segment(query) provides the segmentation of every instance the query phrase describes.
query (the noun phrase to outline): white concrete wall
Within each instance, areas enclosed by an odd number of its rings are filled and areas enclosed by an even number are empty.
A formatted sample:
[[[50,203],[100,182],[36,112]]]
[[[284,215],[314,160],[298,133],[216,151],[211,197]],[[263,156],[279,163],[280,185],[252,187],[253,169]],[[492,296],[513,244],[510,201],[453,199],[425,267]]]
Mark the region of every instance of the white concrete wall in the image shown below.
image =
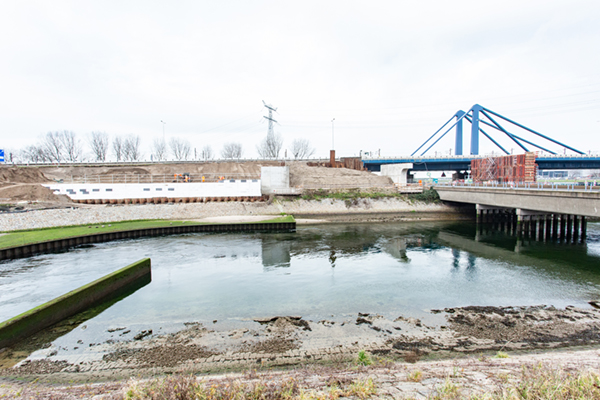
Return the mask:
[[[256,179],[246,180],[227,180],[219,182],[191,183],[143,183],[121,184],[90,184],[59,183],[43,185],[53,190],[57,194],[66,195],[74,200],[101,199],[131,199],[165,197],[170,198],[211,197],[252,197],[261,196],[261,181]]]
[[[286,166],[282,167],[267,167],[263,166],[261,169],[261,178],[262,194],[272,194],[273,190],[282,189],[289,189],[289,167]]]
[[[395,164],[385,164],[381,165],[381,175],[390,177],[395,184],[407,184],[407,179],[408,171],[413,168],[413,163],[397,163]]]

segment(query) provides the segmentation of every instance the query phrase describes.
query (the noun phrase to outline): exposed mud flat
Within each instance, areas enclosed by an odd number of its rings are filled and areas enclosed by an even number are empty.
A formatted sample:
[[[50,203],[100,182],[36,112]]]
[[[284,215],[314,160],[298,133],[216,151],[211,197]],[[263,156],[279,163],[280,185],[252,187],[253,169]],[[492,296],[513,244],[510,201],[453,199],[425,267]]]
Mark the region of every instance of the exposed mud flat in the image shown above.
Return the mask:
[[[136,334],[137,339],[120,342],[108,341],[91,348],[85,356],[74,357],[58,355],[50,347],[42,356],[18,362],[19,348],[5,349],[0,355],[5,364],[12,359],[17,365],[0,369],[0,377],[40,377],[54,381],[91,381],[122,378],[134,374],[143,376],[181,372],[208,373],[276,367],[299,366],[343,363],[355,359],[360,350],[392,360],[412,363],[423,359],[452,357],[463,354],[492,354],[499,350],[510,352],[598,345],[600,341],[600,311],[592,308],[586,309],[572,307],[557,309],[551,306],[527,307],[469,307],[432,310],[432,320],[437,319],[435,324],[427,324],[417,319],[400,315],[392,319],[380,315],[364,313],[318,321],[306,320],[298,316],[276,316],[246,321],[234,329],[221,329],[218,322],[208,326],[191,321],[179,332],[168,334],[154,334],[146,331]]]

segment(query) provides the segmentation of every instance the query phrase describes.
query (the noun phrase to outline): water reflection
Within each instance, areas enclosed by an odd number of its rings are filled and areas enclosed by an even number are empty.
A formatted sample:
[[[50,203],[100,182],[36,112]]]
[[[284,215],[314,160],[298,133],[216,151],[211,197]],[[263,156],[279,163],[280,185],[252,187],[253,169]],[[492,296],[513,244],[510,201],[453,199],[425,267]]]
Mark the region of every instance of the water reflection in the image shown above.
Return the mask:
[[[314,319],[359,312],[374,312],[420,316],[426,314],[428,309],[472,305],[515,305],[552,304],[558,307],[570,304],[583,305],[600,297],[600,228],[595,224],[590,224],[587,244],[542,243],[522,241],[501,232],[478,232],[474,223],[431,223],[412,223],[337,225],[299,227],[296,233],[192,234],[106,243],[66,254],[51,254],[2,264],[0,280],[0,314],[7,314],[6,319],[86,283],[132,261],[145,257],[152,257],[153,282],[94,318],[85,334],[104,332],[109,325],[154,329],[188,321],[236,320],[269,315],[302,315]]]
[[[290,267],[291,257],[290,251],[291,249],[291,242],[287,241],[275,241],[270,238],[263,238],[261,245],[262,264],[266,270],[284,267],[282,268]]]

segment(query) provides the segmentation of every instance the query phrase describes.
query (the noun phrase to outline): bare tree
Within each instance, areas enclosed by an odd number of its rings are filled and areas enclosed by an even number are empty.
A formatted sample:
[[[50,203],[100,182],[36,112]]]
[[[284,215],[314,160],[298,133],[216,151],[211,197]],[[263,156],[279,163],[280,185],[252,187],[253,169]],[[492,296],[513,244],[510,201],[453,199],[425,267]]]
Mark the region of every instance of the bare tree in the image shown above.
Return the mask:
[[[100,161],[105,162],[107,156],[109,144],[109,136],[104,132],[91,132],[91,133],[88,139],[89,145],[92,151],[94,157],[96,161]]]
[[[160,161],[168,159],[167,158],[167,149],[166,142],[162,138],[160,139],[154,139],[153,146],[152,150],[156,161]]]
[[[230,142],[225,144],[224,144],[223,148],[221,152],[221,156],[225,159],[240,159],[242,155],[243,151],[241,143],[234,142]]]
[[[200,154],[200,158],[205,161],[211,160],[214,157],[212,147],[209,145],[205,145],[202,149]]]
[[[80,140],[74,132],[64,130],[66,131],[58,132],[57,131],[59,140],[62,146],[65,159],[70,162],[75,162],[79,161],[82,155],[82,148]]]
[[[140,160],[142,156],[140,148],[141,140],[139,135],[129,135],[124,139],[123,144],[123,156],[124,160],[129,161],[136,161]]]
[[[315,148],[311,146],[309,141],[306,139],[294,139],[292,146],[291,151],[295,159],[301,159],[309,157],[315,153]]]
[[[48,157],[42,146],[31,145],[26,147],[20,151],[20,156],[24,161],[31,162],[47,162],[52,161]]]
[[[283,145],[283,140],[282,135],[271,132],[269,132],[266,137],[261,143],[257,145],[257,150],[260,157],[265,158],[278,158],[279,153]]]
[[[61,141],[59,132],[49,132],[42,138],[40,146],[49,162],[61,162],[63,158],[63,146]]]
[[[182,160],[186,160],[189,158],[191,151],[191,146],[190,142],[184,139],[172,137],[169,142],[169,146],[173,155],[175,159],[180,161]]]
[[[114,140],[113,138],[112,149],[114,154],[117,162],[121,161],[124,157],[124,142],[123,138],[119,136],[115,136]]]

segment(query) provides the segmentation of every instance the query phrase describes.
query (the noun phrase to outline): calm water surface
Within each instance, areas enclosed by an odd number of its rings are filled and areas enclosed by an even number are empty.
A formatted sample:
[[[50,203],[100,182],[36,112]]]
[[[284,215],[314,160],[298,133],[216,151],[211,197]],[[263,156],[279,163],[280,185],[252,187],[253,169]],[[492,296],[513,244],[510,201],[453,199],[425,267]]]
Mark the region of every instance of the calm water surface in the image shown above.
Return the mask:
[[[152,282],[85,322],[90,335],[96,336],[112,327],[128,327],[133,334],[142,329],[153,329],[155,333],[177,330],[187,321],[235,323],[261,316],[284,315],[300,315],[307,319],[342,318],[361,312],[379,313],[391,317],[401,315],[427,318],[429,309],[473,305],[522,305],[551,304],[558,307],[570,305],[587,306],[587,301],[600,299],[600,224],[588,224],[588,241],[584,244],[567,244],[523,242],[499,232],[477,232],[473,223],[403,223],[399,224],[362,224],[301,227],[294,233],[266,234],[196,234],[111,242],[58,254],[50,254],[0,263],[0,322],[144,257],[152,258]]]

